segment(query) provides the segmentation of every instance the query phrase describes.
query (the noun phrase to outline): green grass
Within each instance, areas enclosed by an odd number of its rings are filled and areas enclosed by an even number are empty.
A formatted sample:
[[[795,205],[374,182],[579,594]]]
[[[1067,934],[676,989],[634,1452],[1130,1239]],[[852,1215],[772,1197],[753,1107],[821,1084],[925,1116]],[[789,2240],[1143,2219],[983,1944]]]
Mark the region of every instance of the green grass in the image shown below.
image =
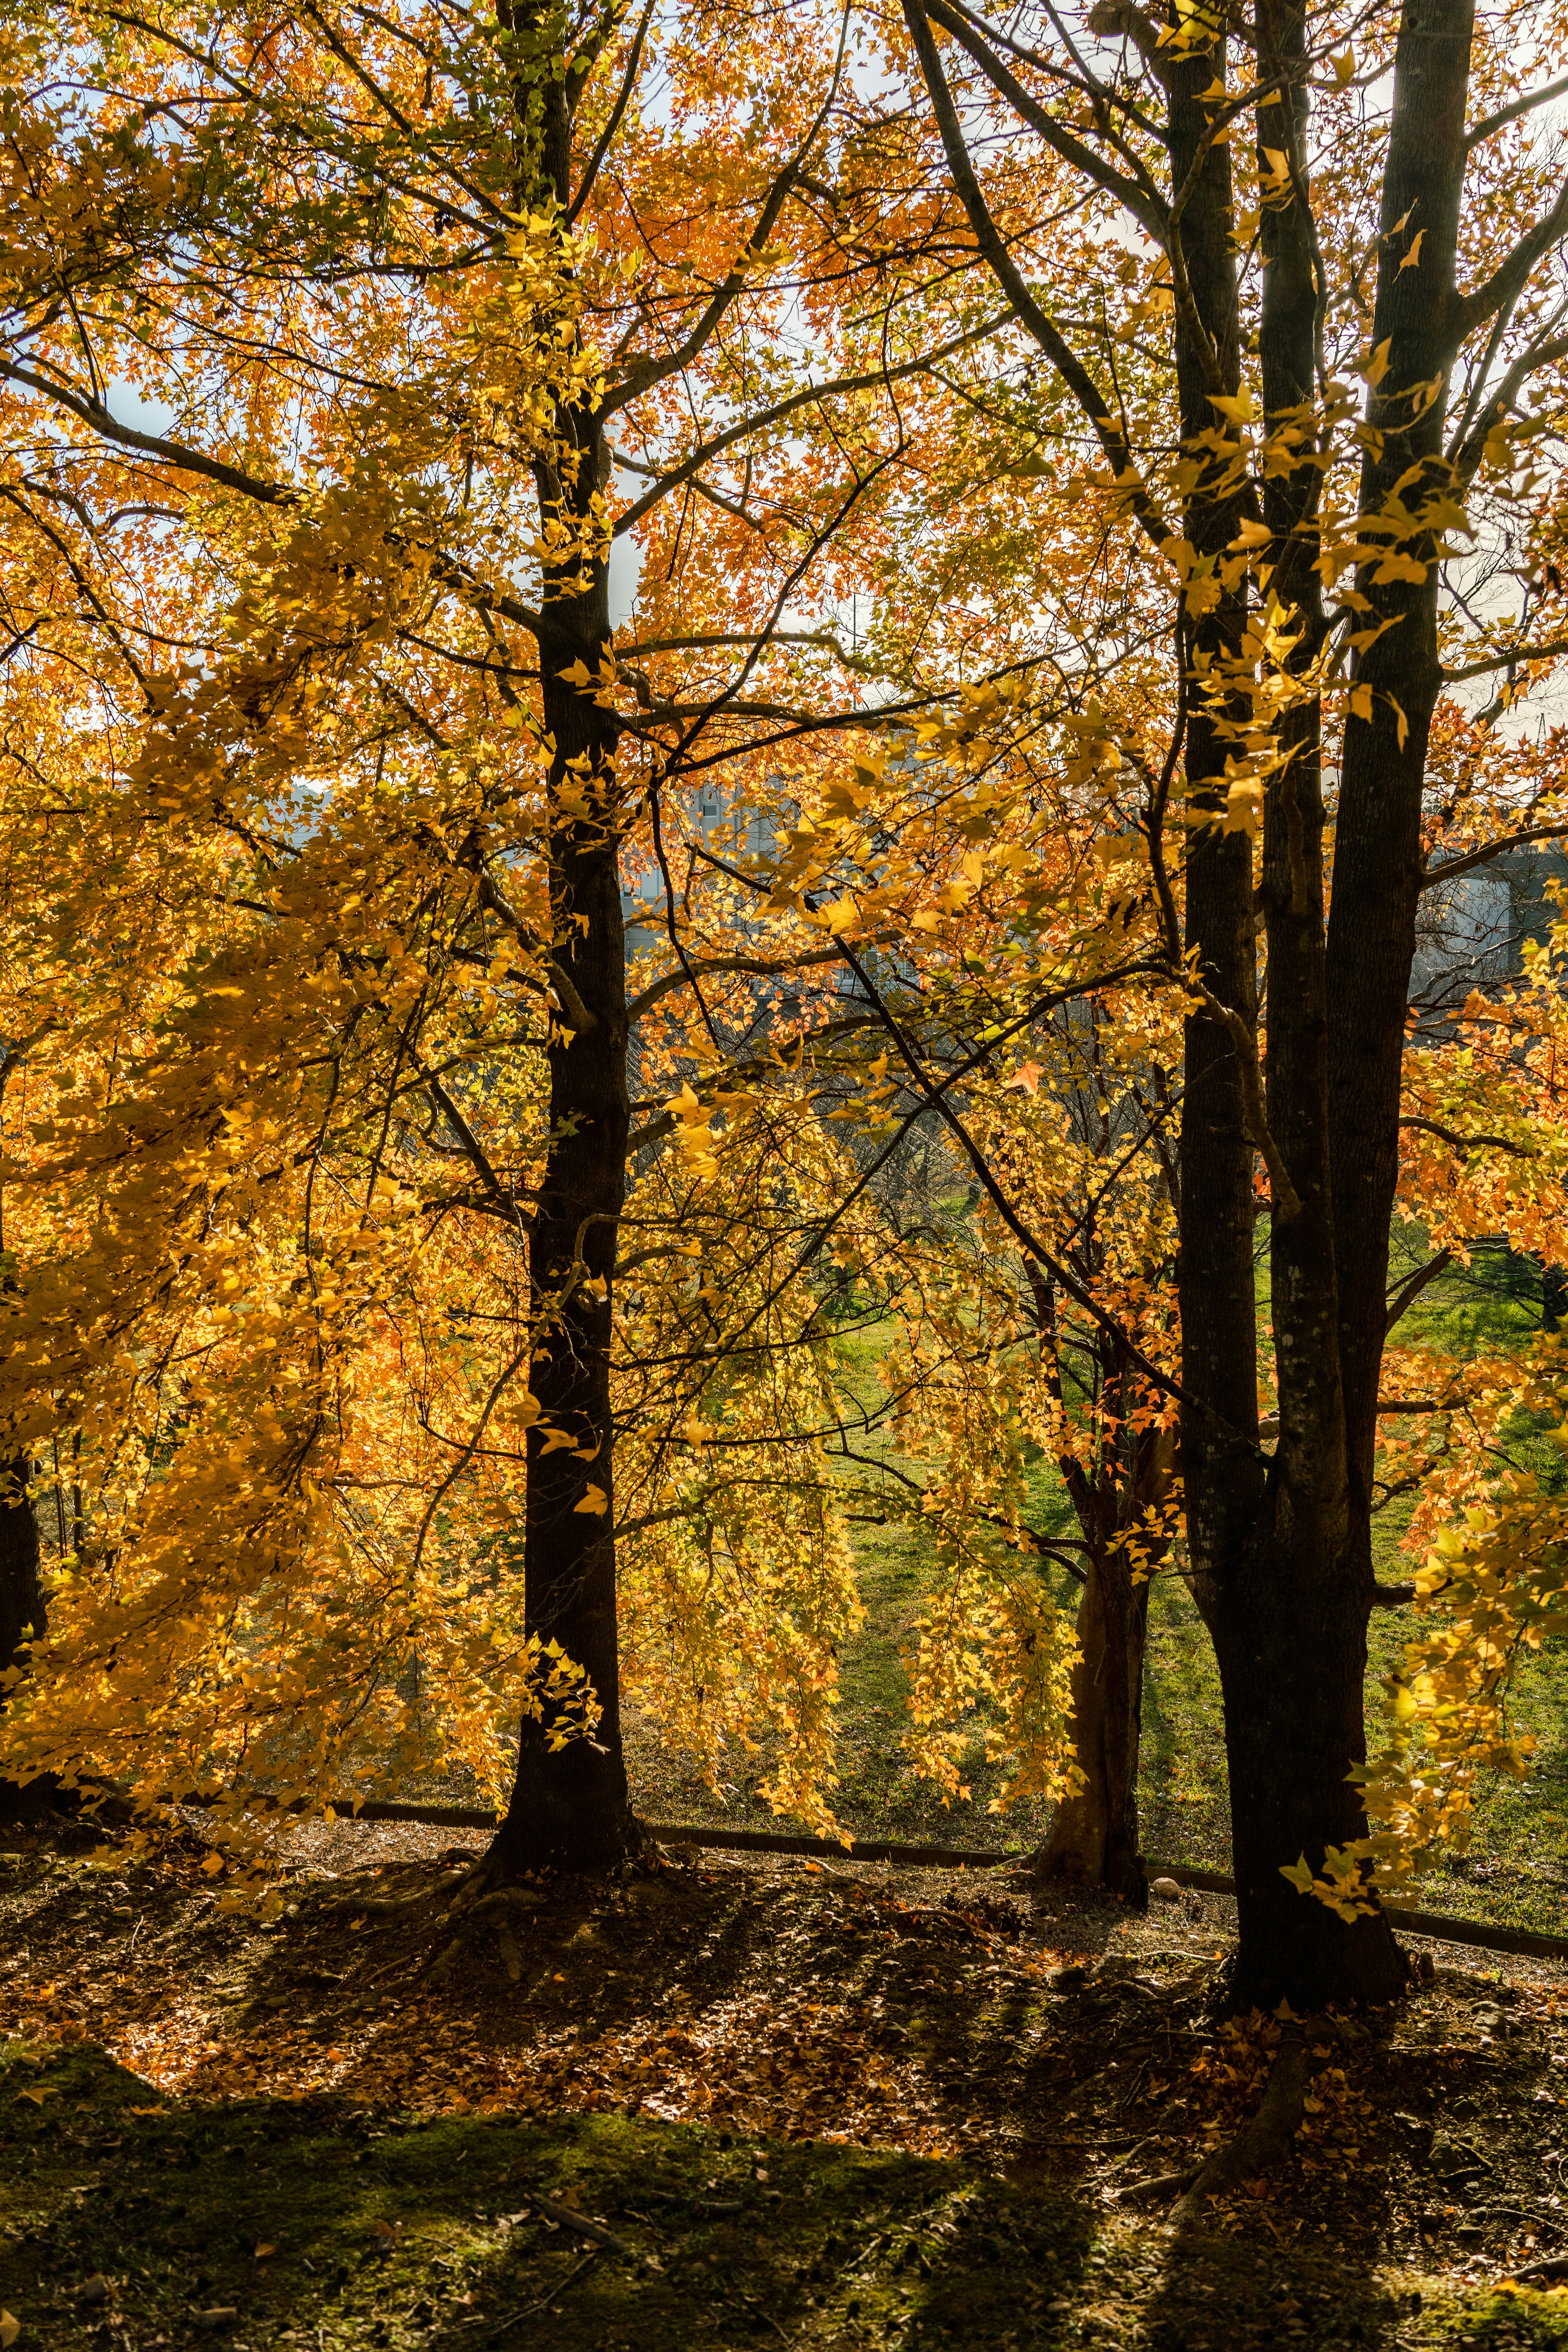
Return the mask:
[[[979,1722],[963,1767],[972,1795],[950,1805],[911,1771],[900,1749],[909,1684],[902,1655],[937,1569],[928,1536],[917,1518],[859,1530],[856,1548],[866,1624],[840,1656],[840,1787],[835,1800],[840,1819],[858,1835],[994,1849],[1031,1846],[1045,1831],[1049,1811],[1033,1803],[993,1813],[1003,1775],[984,1759]],[[1568,1643],[1554,1642],[1521,1668],[1512,1702],[1516,1726],[1537,1743],[1528,1781],[1494,1778],[1486,1788],[1468,1853],[1452,1855],[1408,1899],[1457,1915],[1554,1932],[1568,1932]],[[1179,1576],[1158,1577],[1152,1592],[1140,1800],[1145,1851],[1152,1857],[1224,1869],[1229,1862],[1228,1806],[1217,1675],[1206,1633]],[[1539,1276],[1501,1252],[1479,1253],[1471,1269],[1455,1268],[1423,1293],[1399,1328],[1402,1343],[1439,1349],[1462,1360],[1521,1349],[1540,1328]],[[633,1774],[647,1811],[663,1819],[721,1819],[737,1826],[777,1826],[738,1772],[735,1795],[721,1803],[669,1763],[650,1729],[631,1740]],[[1372,1746],[1380,1737],[1383,1681],[1408,1637],[1408,1612],[1378,1611],[1372,1621],[1366,1695]],[[1400,1549],[1412,1506],[1402,1497],[1374,1520],[1374,1566],[1382,1581],[1409,1577],[1412,1562]],[[1520,1432],[1512,1456],[1547,1483],[1564,1479],[1563,1457],[1535,1433]],[[1033,1499],[1043,1528],[1070,1526],[1068,1504],[1048,1465],[1039,1465]],[[844,1344],[850,1376],[870,1394],[880,1338],[863,1330]],[[1423,1262],[1425,1236],[1399,1235],[1394,1265]],[[1058,1595],[1070,1609],[1073,1591],[1064,1576]]]

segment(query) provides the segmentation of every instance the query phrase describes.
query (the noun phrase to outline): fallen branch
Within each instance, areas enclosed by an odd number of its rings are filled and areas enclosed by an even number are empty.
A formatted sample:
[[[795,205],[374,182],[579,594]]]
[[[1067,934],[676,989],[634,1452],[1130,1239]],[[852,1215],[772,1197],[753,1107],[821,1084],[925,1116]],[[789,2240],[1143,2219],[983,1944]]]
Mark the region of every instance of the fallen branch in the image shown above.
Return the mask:
[[[1532,2263],[1510,2274],[1503,2284],[1535,2284],[1542,2282],[1557,2283],[1568,2278],[1568,2256],[1556,2256]]]
[[[1195,2219],[1210,2195],[1262,2175],[1284,2158],[1301,2121],[1308,2078],[1308,2054],[1300,2028],[1288,2024],[1283,2031],[1261,2103],[1237,2137],[1207,2158],[1173,2210],[1172,2221],[1179,2229]]]
[[[545,2196],[534,2192],[530,2198],[531,2204],[547,2220],[572,2230],[603,2246],[634,2260],[638,2259],[634,2249],[604,2224]]]

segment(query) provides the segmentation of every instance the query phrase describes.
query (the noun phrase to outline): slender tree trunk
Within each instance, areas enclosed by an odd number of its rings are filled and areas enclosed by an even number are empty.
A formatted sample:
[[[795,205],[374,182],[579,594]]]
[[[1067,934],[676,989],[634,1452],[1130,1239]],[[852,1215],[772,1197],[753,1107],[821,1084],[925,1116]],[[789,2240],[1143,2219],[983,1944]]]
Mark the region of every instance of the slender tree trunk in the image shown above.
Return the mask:
[[[26,1454],[18,1454],[0,1466],[0,1673],[16,1666],[20,1651],[47,1631],[47,1609],[40,1574],[40,1547],[34,1510],[26,1490],[32,1465]]]
[[[1140,1849],[1137,1788],[1140,1751],[1142,1692],[1147,1629],[1149,1585],[1133,1583],[1124,1554],[1092,1554],[1076,1624],[1080,1655],[1071,1683],[1074,1759],[1085,1778],[1079,1794],[1062,1801],[1033,1864],[1037,1874],[1082,1886],[1103,1887],[1141,1909],[1147,1904],[1147,1882]]]
[[[1356,657],[1356,682],[1371,694],[1371,716],[1351,715],[1346,729],[1336,834],[1328,947],[1330,1109],[1342,1357],[1359,1549],[1367,1552],[1378,1388],[1384,1346],[1389,1226],[1397,1172],[1400,1088],[1421,865],[1421,809],[1430,725],[1438,692],[1436,533],[1427,530],[1401,551],[1427,564],[1423,581],[1379,581],[1372,564],[1358,574],[1362,626],[1375,637]],[[1453,483],[1443,452],[1447,384],[1457,342],[1456,253],[1466,159],[1465,128],[1474,0],[1408,0],[1396,46],[1394,109],[1382,199],[1379,278],[1371,340],[1374,352],[1386,348],[1386,369],[1370,399],[1359,510],[1374,516],[1396,497],[1411,515]]]
[[[544,648],[543,707],[551,740],[551,896],[558,1012],[551,1025],[551,1142],[531,1243],[532,1348],[530,1385],[541,1409],[529,1440],[525,1562],[527,1631],[560,1647],[588,1676],[600,1714],[592,1738],[551,1745],[563,1720],[560,1708],[523,1723],[514,1793],[495,1845],[495,1864],[505,1873],[551,1861],[604,1864],[639,1842],[628,1796],[620,1731],[611,1355],[612,1294],[629,1129],[624,936],[618,862],[619,809],[614,717],[558,674],[580,657],[595,675],[610,642],[606,562],[595,554],[557,583],[547,610],[555,626]],[[595,419],[577,417],[576,478],[542,479],[542,509],[580,522],[607,471],[607,448]]]
[[[1267,1120],[1289,1181],[1275,1187],[1269,1237],[1280,1433],[1270,1463],[1258,1445],[1252,1176],[1255,1136],[1243,1116],[1241,1049],[1215,1020],[1196,1017],[1188,1029],[1187,1116],[1182,1140],[1184,1381],[1195,1403],[1183,1422],[1195,1589],[1214,1641],[1224,1697],[1239,1933],[1230,1997],[1241,2006],[1390,1998],[1404,1980],[1403,1962],[1380,1916],[1348,1926],[1282,1876],[1284,1867],[1365,1834],[1364,1812],[1346,1773],[1363,1758],[1363,1691],[1370,1579],[1361,1574],[1349,1476],[1331,1201],[1321,771],[1317,704],[1309,698],[1286,716],[1281,735],[1291,758],[1267,787],[1262,904],[1268,941]],[[1317,290],[1303,181],[1289,199],[1265,210],[1265,303],[1261,336],[1266,414],[1283,426],[1313,400]],[[1254,1023],[1256,963],[1250,852],[1244,836],[1207,835],[1189,862],[1188,930],[1213,995]],[[1310,665],[1323,628],[1314,560],[1315,468],[1266,477],[1266,520],[1279,537],[1277,584],[1302,622],[1297,667]],[[1289,1],[1259,9],[1260,76],[1301,65],[1302,17]],[[1259,141],[1303,164],[1305,91],[1292,79],[1260,111]],[[1172,104],[1174,177],[1197,133],[1189,102]],[[1214,768],[1221,746],[1199,735],[1189,751],[1189,789]],[[1215,226],[1229,214],[1228,167],[1215,160]],[[1238,517],[1208,512],[1200,521],[1227,544]],[[1189,441],[1203,427],[1183,393]],[[1217,291],[1223,280],[1215,257],[1205,281]]]

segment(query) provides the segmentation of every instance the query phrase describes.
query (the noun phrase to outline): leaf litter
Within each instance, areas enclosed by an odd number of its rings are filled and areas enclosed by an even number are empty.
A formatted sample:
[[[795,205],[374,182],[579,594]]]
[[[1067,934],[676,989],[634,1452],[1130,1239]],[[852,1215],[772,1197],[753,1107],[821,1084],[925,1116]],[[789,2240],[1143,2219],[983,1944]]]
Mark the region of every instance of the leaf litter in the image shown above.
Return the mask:
[[[1308,2021],[1308,2111],[1286,2164],[1208,2207],[1198,2230],[1169,2231],[1170,2189],[1257,2106],[1280,2030],[1276,2019],[1212,2020],[1225,1906],[1151,1918],[955,1874],[724,1855],[530,1886],[454,1938],[452,1896],[469,1859],[357,1832],[353,1870],[300,1872],[278,1927],[220,1911],[201,1872],[88,1870],[66,1833],[0,1858],[0,2170],[8,2253],[0,2289],[23,2343],[190,2342],[456,2345],[526,2326],[531,2300],[559,2344],[652,2352],[667,2341],[1054,2345],[1123,2340],[1181,2352],[1273,2343],[1526,2346],[1568,2338],[1563,2165],[1568,2156],[1568,2010],[1560,1974],[1447,1965],[1397,2012]]]

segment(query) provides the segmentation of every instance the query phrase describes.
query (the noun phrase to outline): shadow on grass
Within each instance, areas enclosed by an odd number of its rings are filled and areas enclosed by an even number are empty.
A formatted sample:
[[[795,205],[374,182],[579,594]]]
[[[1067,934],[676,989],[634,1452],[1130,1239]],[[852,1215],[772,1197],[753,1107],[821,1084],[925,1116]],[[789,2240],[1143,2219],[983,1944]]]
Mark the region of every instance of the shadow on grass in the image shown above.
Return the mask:
[[[0,2063],[0,2204],[6,2242],[3,2294],[31,2344],[53,2347],[196,2345],[422,2346],[442,2352],[494,2342],[609,2352],[684,2352],[685,2346],[789,2342],[1046,2343],[1055,2333],[1041,2306],[1075,2291],[1088,2255],[1092,2217],[1065,2195],[1008,2186],[963,2165],[817,2144],[788,2144],[621,2116],[580,2115],[535,2125],[504,2117],[420,2116],[330,2101],[163,2102],[97,2052],[12,2044]],[[620,2244],[609,2248],[540,2212],[540,2196],[600,2220]]]

